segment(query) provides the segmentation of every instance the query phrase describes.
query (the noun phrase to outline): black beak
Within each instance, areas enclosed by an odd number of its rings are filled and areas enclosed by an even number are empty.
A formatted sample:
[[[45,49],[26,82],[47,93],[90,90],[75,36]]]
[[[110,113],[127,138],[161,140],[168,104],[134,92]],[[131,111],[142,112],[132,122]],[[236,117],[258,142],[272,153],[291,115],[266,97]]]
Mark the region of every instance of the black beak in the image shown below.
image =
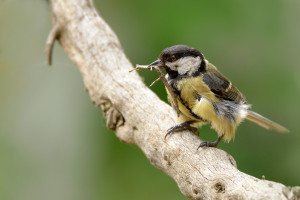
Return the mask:
[[[160,59],[157,60],[149,64],[148,67],[155,66],[162,67],[162,65],[160,64],[162,64]]]

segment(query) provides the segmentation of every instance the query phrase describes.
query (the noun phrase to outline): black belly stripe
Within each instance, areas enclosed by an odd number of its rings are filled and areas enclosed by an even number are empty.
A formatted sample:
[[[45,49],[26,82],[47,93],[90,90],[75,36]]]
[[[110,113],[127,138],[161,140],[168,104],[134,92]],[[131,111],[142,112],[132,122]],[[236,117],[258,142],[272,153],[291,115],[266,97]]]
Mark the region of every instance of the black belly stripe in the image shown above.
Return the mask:
[[[173,88],[173,92],[179,97],[180,101],[182,104],[189,112],[193,117],[202,121],[206,122],[208,121],[199,116],[194,113],[182,98],[179,91],[178,91],[176,87],[174,87],[176,82],[177,81],[173,81],[169,83],[172,87]],[[197,98],[199,98],[198,95]]]
[[[208,121],[206,120],[205,120],[201,117],[197,115],[193,112],[189,106],[187,106],[186,102],[182,99],[180,95],[178,95],[181,102],[184,107],[188,110],[191,115],[197,119],[201,120],[202,121]]]

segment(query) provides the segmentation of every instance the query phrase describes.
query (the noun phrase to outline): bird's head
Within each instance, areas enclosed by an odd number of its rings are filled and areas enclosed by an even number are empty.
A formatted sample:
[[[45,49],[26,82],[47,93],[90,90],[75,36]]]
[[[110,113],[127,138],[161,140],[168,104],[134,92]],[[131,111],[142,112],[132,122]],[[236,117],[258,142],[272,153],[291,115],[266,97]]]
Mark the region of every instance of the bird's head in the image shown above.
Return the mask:
[[[197,76],[198,74],[206,70],[206,63],[204,57],[202,53],[196,49],[185,45],[174,45],[176,46],[169,47],[163,50],[160,55],[158,60],[157,60],[153,62],[148,66],[158,66],[162,68],[165,68],[167,73],[172,77],[177,77],[178,75]]]

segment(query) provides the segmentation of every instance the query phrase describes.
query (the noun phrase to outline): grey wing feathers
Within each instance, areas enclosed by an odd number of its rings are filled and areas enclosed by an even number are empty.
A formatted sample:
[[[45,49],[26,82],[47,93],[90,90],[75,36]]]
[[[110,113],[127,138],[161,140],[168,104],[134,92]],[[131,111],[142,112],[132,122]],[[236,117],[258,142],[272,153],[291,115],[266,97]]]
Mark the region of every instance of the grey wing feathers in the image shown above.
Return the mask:
[[[244,97],[240,91],[223,75],[213,66],[208,66],[209,70],[205,73],[203,75],[203,81],[217,97],[223,99],[240,103],[241,102],[246,103],[246,101]]]
[[[282,126],[260,115],[259,114],[252,111],[248,111],[246,118],[247,119],[265,128],[270,130],[274,130],[281,133],[288,133],[289,131],[289,130]]]

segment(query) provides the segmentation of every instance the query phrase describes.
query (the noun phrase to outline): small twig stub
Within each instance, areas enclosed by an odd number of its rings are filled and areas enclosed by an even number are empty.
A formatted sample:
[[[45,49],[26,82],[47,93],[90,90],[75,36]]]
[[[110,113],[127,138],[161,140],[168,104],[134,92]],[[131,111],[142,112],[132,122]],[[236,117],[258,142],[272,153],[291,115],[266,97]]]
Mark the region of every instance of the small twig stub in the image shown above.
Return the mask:
[[[50,65],[52,64],[52,56],[53,48],[55,40],[57,40],[59,38],[60,30],[61,32],[60,27],[58,23],[54,24],[48,36],[46,43],[45,52],[47,56],[47,60],[49,66]]]

